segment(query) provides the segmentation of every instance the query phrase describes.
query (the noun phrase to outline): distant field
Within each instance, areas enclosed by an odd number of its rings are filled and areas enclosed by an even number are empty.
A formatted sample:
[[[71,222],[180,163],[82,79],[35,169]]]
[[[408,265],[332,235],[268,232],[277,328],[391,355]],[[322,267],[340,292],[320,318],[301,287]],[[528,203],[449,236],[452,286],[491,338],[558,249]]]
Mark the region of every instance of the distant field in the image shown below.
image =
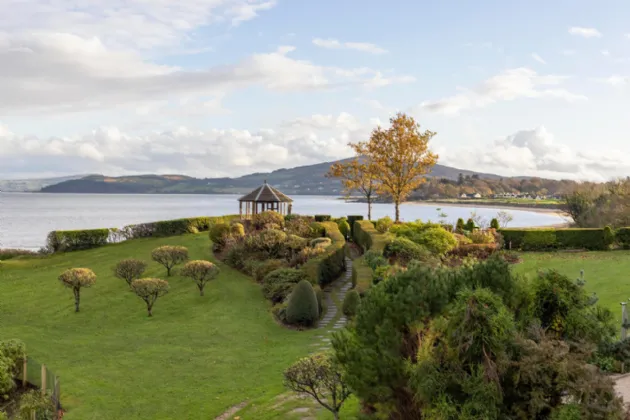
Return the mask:
[[[611,310],[617,319],[621,321],[621,313],[620,302],[630,299],[630,251],[606,251],[601,252],[588,252],[572,253],[566,252],[544,253],[522,253],[524,262],[515,266],[515,272],[531,276],[535,276],[538,269],[555,269],[571,278],[578,278],[582,269],[584,270],[586,283],[585,288],[590,292],[595,292],[599,298],[599,303]]]

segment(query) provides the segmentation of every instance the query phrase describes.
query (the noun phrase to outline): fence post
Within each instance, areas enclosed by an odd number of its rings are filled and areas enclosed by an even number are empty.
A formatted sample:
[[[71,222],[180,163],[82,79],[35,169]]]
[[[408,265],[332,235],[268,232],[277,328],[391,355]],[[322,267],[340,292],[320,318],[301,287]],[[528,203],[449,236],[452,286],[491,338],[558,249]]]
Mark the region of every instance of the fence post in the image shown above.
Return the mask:
[[[627,302],[623,302],[621,303],[622,307],[622,317],[621,336],[621,340],[625,340],[627,335],[626,325],[627,323]]]
[[[41,392],[42,396],[45,396],[46,392],[46,368],[44,364],[42,364],[41,367]]]
[[[60,381],[58,376],[55,376],[54,385],[54,396],[56,408],[58,411],[60,408]]]
[[[22,382],[22,386],[23,388],[26,387],[27,381],[27,368],[28,364],[27,362],[28,358],[25,356],[23,360],[23,369]]]

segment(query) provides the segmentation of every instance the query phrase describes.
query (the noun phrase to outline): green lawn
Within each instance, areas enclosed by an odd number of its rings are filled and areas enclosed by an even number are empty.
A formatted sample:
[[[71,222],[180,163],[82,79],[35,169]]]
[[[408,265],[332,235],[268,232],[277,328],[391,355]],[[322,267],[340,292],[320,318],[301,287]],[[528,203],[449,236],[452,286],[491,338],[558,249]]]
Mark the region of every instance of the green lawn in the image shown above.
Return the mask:
[[[586,283],[585,288],[590,292],[595,292],[599,298],[599,303],[613,311],[616,319],[621,320],[621,311],[620,302],[630,299],[630,251],[609,251],[607,252],[589,252],[571,253],[567,252],[545,253],[522,253],[523,263],[516,265],[515,269],[517,273],[522,273],[530,276],[534,275],[538,269],[555,269],[571,278],[578,278],[582,269],[584,270]]]
[[[131,257],[149,260],[151,249],[164,244],[187,246],[192,259],[211,259],[207,234],[157,239],[142,239],[96,249],[39,259],[5,261],[0,269],[0,339],[19,338],[26,342],[28,354],[46,365],[61,378],[62,403],[68,411],[64,419],[108,419],[212,419],[230,407],[244,401],[261,406],[285,392],[282,383],[282,370],[292,362],[310,352],[316,331],[296,332],[282,327],[275,323],[258,286],[247,277],[223,265],[221,275],[206,287],[206,295],[201,298],[192,281],[175,275],[169,279],[171,292],[156,302],[153,318],[147,318],[145,303],[130,292],[125,282],[112,276],[111,268],[118,260]],[[95,286],[82,292],[80,313],[74,313],[72,292],[60,286],[57,276],[69,267],[89,267],[98,275]],[[152,262],[145,275],[165,278],[165,268]],[[259,418],[255,410],[247,410],[253,414],[242,419]]]

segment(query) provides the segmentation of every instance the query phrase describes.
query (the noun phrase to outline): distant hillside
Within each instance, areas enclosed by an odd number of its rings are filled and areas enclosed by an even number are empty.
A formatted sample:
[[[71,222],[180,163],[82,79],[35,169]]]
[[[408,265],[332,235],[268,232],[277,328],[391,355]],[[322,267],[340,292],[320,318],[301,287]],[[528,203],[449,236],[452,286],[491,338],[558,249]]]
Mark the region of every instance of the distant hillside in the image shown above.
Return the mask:
[[[46,187],[52,185],[71,180],[79,179],[85,177],[85,175],[74,175],[76,176],[58,177],[54,178],[34,179],[12,180],[0,180],[0,191],[5,192],[37,192]]]
[[[288,194],[306,194],[335,195],[340,193],[341,184],[338,180],[326,178],[325,175],[333,162],[326,162],[313,165],[304,166],[288,169],[281,169],[268,173],[255,173],[236,178],[211,178],[201,179],[180,175],[150,175],[111,177],[99,175],[86,176],[80,179],[74,179],[43,187],[40,191],[48,193],[78,193],[147,194],[156,193],[173,194],[194,194],[245,193],[258,186],[265,180]],[[437,164],[434,168],[430,176],[455,180],[460,174],[467,175],[477,175],[481,178],[494,179],[500,179],[498,175],[478,173],[471,171],[458,169]]]

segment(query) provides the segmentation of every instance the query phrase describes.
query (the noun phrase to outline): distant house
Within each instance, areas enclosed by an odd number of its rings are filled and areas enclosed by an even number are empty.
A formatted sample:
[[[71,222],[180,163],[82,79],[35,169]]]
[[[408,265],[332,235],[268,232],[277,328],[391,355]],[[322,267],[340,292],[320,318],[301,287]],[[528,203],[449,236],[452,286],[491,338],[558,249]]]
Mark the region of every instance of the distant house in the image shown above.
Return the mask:
[[[474,193],[468,194],[462,193],[460,196],[460,198],[465,199],[469,199],[482,198],[482,196],[478,193]]]

